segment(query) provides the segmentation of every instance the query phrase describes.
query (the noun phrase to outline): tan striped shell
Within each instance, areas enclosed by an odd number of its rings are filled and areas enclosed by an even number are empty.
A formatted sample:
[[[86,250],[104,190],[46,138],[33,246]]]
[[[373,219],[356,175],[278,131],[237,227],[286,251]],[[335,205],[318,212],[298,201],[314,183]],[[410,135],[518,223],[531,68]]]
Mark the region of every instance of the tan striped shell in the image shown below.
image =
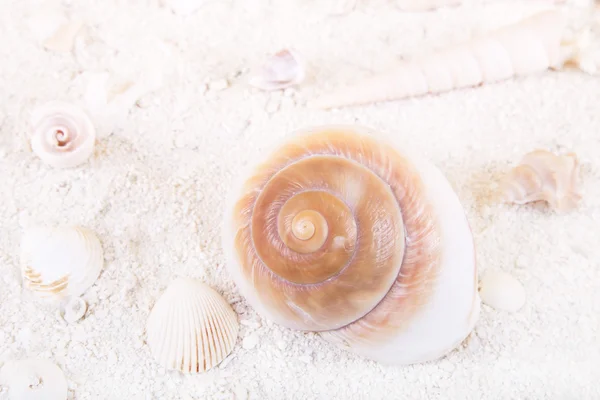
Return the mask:
[[[146,326],[148,344],[152,354],[159,363],[166,368],[178,370],[185,373],[197,373],[206,371],[220,363],[234,348],[237,338],[239,327],[237,316],[231,307],[219,293],[209,286],[195,279],[185,278],[179,278],[171,283],[153,307]]]
[[[268,155],[234,186],[225,216],[223,246],[229,258],[227,265],[241,293],[264,316],[292,329],[320,331],[324,337],[367,357],[386,363],[405,364],[439,357],[461,342],[471,330],[478,315],[479,305],[473,242],[469,226],[459,201],[448,182],[434,166],[418,158],[411,157],[379,139],[370,130],[346,126],[318,127],[295,135]]]
[[[35,226],[25,230],[21,242],[20,253],[21,273],[24,286],[40,298],[59,300],[69,297],[78,297],[93,285],[99,276],[104,264],[103,248],[99,239],[95,233],[87,228],[79,226],[61,226],[57,227]]]

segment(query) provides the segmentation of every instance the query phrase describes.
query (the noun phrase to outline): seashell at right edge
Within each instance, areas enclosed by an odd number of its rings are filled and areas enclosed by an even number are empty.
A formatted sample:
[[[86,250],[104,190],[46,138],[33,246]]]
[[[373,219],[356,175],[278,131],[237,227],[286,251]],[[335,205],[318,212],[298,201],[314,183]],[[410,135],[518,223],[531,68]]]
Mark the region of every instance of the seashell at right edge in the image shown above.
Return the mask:
[[[557,155],[545,150],[536,150],[526,154],[521,160],[521,162],[501,179],[496,196],[496,200],[507,203],[524,204],[537,201],[545,201],[554,209],[560,212],[565,212],[575,209],[582,197],[579,188],[579,182],[580,164],[575,153],[561,154]]]
[[[96,133],[93,123],[85,111],[77,105],[62,101],[51,101],[36,108],[32,114],[31,122],[32,128],[31,147],[33,152],[45,163],[55,168],[73,168],[86,162],[93,153],[96,139]]]
[[[373,130],[351,126],[323,126],[295,134],[248,170],[232,188],[225,212],[222,241],[229,271],[243,296],[262,316],[290,329],[319,332],[323,338],[357,354],[385,364],[409,364],[429,361],[442,357],[459,345],[471,332],[479,316],[480,304],[473,237],[460,201],[447,180],[435,166],[414,154],[377,138]]]
[[[8,387],[9,399],[30,400],[66,400],[68,395],[68,385],[63,371],[55,364],[48,360],[42,359],[23,359],[25,360],[11,361],[7,362],[0,370],[0,385],[4,385]]]
[[[219,293],[209,286],[198,280],[189,278],[178,278],[171,283],[155,304],[149,316],[146,328],[147,342],[153,356],[165,368],[178,370],[185,373],[195,373],[204,372],[216,366],[230,354],[236,344],[239,328],[239,323],[236,314],[228,303]]]
[[[25,230],[21,242],[20,255],[21,271],[24,286],[37,296],[44,299],[63,300],[69,297],[75,297],[79,296],[92,286],[99,276],[104,264],[103,250],[100,241],[95,233],[89,229],[77,226],[50,227],[38,226]]]

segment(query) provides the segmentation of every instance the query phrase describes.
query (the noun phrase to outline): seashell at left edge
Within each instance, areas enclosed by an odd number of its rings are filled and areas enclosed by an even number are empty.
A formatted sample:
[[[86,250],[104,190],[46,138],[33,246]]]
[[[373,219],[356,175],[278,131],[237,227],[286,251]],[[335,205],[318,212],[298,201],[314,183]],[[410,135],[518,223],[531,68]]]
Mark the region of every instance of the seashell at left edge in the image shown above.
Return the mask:
[[[63,371],[55,364],[48,360],[42,359],[23,359],[25,360],[11,361],[7,362],[0,370],[0,385],[4,385],[8,387],[9,399],[30,400],[35,400],[39,399],[50,400],[66,400],[68,395],[68,385]]]
[[[444,176],[435,166],[414,154],[377,138],[377,133],[366,128],[350,126],[325,126],[297,132],[254,165],[232,187],[225,212],[222,241],[229,271],[241,294],[264,317],[291,329],[320,332],[323,338],[355,353],[384,364],[411,364],[429,361],[445,356],[469,335],[478,319],[481,301],[477,289],[477,272],[473,239],[467,219],[457,196]]]
[[[45,163],[55,168],[61,169],[66,168],[73,168],[82,164],[88,160],[94,151],[96,136],[96,130],[90,118],[82,108],[72,103],[57,100],[48,102],[36,108],[32,113],[31,122],[32,129],[31,146],[33,152]]]
[[[167,288],[155,304],[149,316],[146,327],[147,342],[152,354],[159,364],[168,369],[178,370],[185,373],[197,373],[204,372],[216,366],[230,354],[236,344],[239,327],[237,316],[227,301],[214,289],[198,280],[189,278],[177,278]]]

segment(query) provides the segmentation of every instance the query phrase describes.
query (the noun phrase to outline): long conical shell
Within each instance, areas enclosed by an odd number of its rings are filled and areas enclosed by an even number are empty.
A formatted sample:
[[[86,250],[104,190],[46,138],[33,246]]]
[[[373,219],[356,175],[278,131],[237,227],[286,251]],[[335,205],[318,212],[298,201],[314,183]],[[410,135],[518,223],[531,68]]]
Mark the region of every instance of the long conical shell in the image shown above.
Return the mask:
[[[404,62],[392,71],[343,88],[316,100],[313,105],[320,108],[330,108],[386,101],[437,93],[501,81],[514,77],[541,72],[551,68],[558,68],[564,61],[561,57],[561,39],[566,23],[564,16],[553,10],[539,13],[509,26],[505,26],[482,37]]]
[[[278,323],[293,329],[320,331],[326,339],[348,346],[351,350],[381,362],[400,364],[417,362],[440,357],[463,340],[473,327],[478,315],[479,299],[476,289],[476,272],[473,241],[467,220],[457,197],[443,175],[432,165],[373,137],[370,131],[347,126],[317,128],[291,138],[253,167],[234,185],[225,215],[223,246],[228,258],[227,265],[240,291],[257,311]]]
[[[560,212],[574,210],[581,198],[578,187],[580,166],[576,155],[572,153],[561,155],[557,155],[545,150],[536,150],[525,155],[518,166],[514,168],[501,180],[498,192],[498,197],[502,202],[521,204],[537,201],[545,201],[553,208]]]
[[[221,295],[209,286],[195,279],[178,278],[168,287],[152,309],[147,324],[147,342],[153,355],[160,364],[166,368],[178,370],[187,373],[196,373],[206,371],[220,363],[234,348],[237,338],[239,327],[237,316],[230,306]]]
[[[61,299],[70,296],[78,296],[84,293],[98,278],[104,263],[102,245],[94,232],[86,228],[77,226],[69,227],[69,226],[53,228],[40,226],[26,230],[22,238],[21,247],[21,269],[24,286],[42,298]]]

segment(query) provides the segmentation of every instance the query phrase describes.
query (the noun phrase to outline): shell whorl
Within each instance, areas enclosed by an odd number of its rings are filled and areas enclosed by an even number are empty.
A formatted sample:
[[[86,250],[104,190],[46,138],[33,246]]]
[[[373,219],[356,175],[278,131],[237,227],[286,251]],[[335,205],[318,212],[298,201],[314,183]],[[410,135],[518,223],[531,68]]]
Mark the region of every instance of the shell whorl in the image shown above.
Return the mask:
[[[228,266],[241,292],[258,311],[281,325],[294,329],[326,332],[330,339],[356,342],[385,340],[408,328],[427,306],[434,294],[444,256],[443,236],[439,226],[438,210],[428,200],[428,190],[417,166],[411,159],[369,134],[368,130],[341,126],[318,128],[295,136],[280,146],[260,164],[232,192],[224,229],[224,248],[231,252]],[[468,310],[474,302],[475,282],[468,278],[472,290],[468,295]]]
[[[43,161],[54,168],[73,168],[87,161],[94,151],[96,132],[91,120],[84,110],[75,104],[62,101],[50,101],[35,109],[32,115],[31,122],[33,132],[31,140],[32,151]]]

